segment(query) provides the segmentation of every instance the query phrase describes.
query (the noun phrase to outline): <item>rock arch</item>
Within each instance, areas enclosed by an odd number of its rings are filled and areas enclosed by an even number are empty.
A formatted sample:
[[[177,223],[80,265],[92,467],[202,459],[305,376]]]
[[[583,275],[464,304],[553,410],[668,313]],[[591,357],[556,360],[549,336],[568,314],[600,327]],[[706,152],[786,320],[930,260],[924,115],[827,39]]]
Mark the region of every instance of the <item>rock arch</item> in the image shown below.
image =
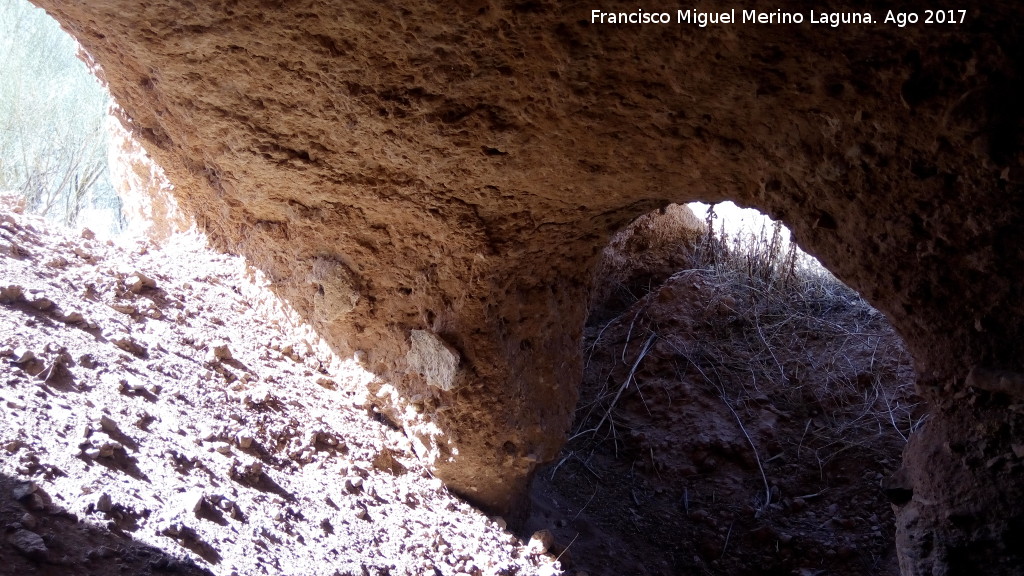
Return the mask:
[[[1024,101],[1022,8],[1004,1],[969,10],[966,22],[954,26],[670,25],[646,27],[589,24],[590,5],[578,2],[345,2],[251,0],[71,2],[32,0],[55,16],[95,58],[134,131],[177,184],[179,201],[224,248],[245,254],[342,354],[363,351],[364,365],[396,383],[394,416],[407,422],[450,486],[491,510],[511,511],[536,465],[555,455],[571,417],[580,366],[578,346],[591,268],[610,234],[643,213],[675,201],[733,199],[784,220],[805,248],[889,317],[908,343],[935,413],[907,452],[905,475],[915,497],[900,513],[900,546],[905,574],[948,573],[963,565],[986,566],[988,574],[1020,569],[1020,554],[1007,546],[1021,532],[1024,504],[1012,450],[1023,422],[1010,408],[1024,370],[1024,249],[1024,166],[1020,101]],[[411,367],[423,356],[458,367],[443,387],[431,384],[431,369]],[[784,0],[764,8],[803,11],[803,3]],[[413,330],[425,331],[426,349],[414,352]]]

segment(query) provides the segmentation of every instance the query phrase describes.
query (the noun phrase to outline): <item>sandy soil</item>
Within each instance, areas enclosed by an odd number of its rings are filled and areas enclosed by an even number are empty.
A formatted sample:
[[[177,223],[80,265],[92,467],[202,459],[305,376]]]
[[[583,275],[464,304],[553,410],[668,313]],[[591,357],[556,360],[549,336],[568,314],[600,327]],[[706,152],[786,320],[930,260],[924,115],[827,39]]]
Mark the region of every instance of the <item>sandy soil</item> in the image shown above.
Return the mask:
[[[504,529],[502,519],[490,519],[455,497],[414,458],[407,438],[376,413],[364,389],[370,378],[354,361],[340,361],[267,290],[264,282],[238,258],[212,253],[198,237],[179,236],[162,249],[141,241],[126,246],[51,230],[35,218],[0,212],[0,448],[1,574],[81,574],[354,575],[557,574],[560,566],[539,542],[528,546]]]

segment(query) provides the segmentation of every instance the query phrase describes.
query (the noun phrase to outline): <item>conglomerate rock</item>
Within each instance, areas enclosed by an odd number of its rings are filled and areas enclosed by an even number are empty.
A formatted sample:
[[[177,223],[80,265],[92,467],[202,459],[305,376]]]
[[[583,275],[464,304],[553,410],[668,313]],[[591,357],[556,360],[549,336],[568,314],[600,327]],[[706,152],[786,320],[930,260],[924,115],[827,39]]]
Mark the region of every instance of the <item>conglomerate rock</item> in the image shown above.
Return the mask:
[[[449,486],[493,511],[514,508],[536,466],[556,455],[572,416],[580,372],[579,345],[590,272],[610,235],[638,216],[672,202],[732,199],[786,221],[802,245],[891,319],[916,358],[922,390],[935,408],[929,427],[955,434],[964,421],[954,399],[971,368],[1024,370],[1024,296],[1019,276],[1024,256],[1022,134],[1024,7],[1005,1],[969,8],[957,24],[924,24],[926,3],[909,3],[922,22],[905,26],[883,23],[885,9],[874,9],[872,25],[613,25],[591,23],[592,2],[397,2],[113,0],[82,2],[33,0],[51,12],[97,61],[134,131],[176,184],[179,203],[228,250],[244,254],[272,278],[278,291],[344,354],[358,353],[366,367],[397,382],[389,411],[420,438]],[[913,494],[940,511],[907,526],[929,525],[931,553],[906,552],[906,573],[942,573],[958,550],[974,561],[970,547],[937,554],[960,530],[946,513],[942,477],[956,483],[966,477],[935,469]],[[414,329],[432,332],[460,355],[456,385],[447,391],[432,385],[406,361]],[[1009,526],[1024,515],[1022,500],[975,490],[975,508]],[[810,13],[804,2],[754,2],[765,11]],[[636,5],[612,2],[600,9],[636,11]],[[927,471],[930,461],[910,458],[907,465]],[[852,8],[825,1],[817,11]],[[338,270],[321,283],[316,270]],[[414,397],[420,412],[402,406]],[[1001,411],[977,412],[999,420]]]

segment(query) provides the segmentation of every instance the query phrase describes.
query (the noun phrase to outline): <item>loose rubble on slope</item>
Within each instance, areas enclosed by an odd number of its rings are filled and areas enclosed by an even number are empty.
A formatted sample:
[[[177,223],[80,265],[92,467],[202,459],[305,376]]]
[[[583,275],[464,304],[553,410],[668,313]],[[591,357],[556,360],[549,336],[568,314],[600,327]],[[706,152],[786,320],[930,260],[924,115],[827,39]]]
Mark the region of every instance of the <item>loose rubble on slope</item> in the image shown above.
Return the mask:
[[[266,283],[239,258],[211,253],[198,237],[183,235],[158,248],[141,240],[126,248],[97,238],[85,229],[78,238],[47,229],[39,219],[0,211],[0,449],[0,519],[4,527],[0,572],[23,574],[389,574],[559,574],[561,566],[539,546],[527,547],[505,529],[501,518],[489,518],[452,495],[414,457],[408,439],[376,412],[364,390],[372,377],[352,361],[340,361],[273,296]]]

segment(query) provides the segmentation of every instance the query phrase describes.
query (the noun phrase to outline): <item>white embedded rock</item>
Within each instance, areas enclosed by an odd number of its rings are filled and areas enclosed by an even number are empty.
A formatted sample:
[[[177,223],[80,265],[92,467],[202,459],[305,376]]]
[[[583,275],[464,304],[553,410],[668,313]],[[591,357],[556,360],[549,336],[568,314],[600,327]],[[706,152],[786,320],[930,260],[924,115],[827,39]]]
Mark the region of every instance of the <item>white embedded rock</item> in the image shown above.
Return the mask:
[[[432,332],[421,330],[412,330],[410,335],[411,341],[411,347],[406,357],[410,367],[424,376],[429,384],[443,390],[448,391],[454,388],[457,370],[460,360],[460,356],[453,348]]]

